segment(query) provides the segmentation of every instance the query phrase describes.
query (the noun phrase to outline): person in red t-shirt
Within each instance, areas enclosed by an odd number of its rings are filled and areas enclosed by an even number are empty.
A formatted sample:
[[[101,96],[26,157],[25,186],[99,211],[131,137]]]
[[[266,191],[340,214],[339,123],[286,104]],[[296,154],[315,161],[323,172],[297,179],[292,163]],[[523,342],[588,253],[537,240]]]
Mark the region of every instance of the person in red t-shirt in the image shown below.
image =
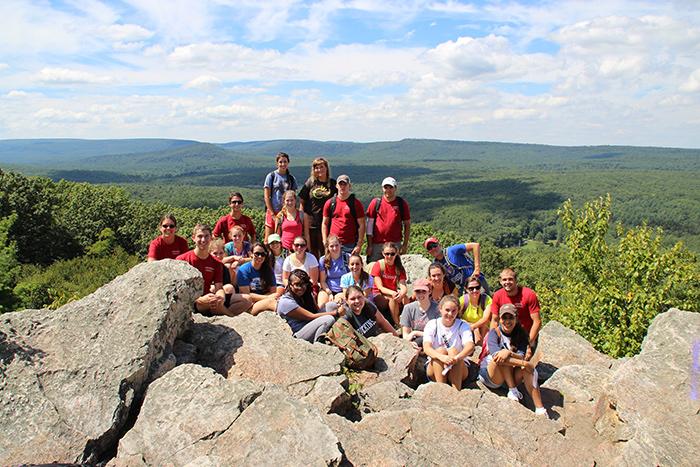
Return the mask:
[[[529,337],[528,348],[524,359],[529,360],[537,346],[539,331],[541,327],[540,306],[536,293],[530,288],[519,286],[517,282],[517,274],[512,268],[506,268],[499,274],[499,281],[502,287],[494,293],[491,306],[491,310],[500,310],[501,306],[507,303],[511,303],[516,307],[518,315],[518,320],[523,327],[528,333]],[[498,313],[492,313],[491,328],[495,328],[498,324]]]
[[[220,218],[215,225],[213,232],[213,237],[223,238],[227,243],[230,238],[229,231],[232,227],[237,225],[241,227],[244,231],[251,244],[256,241],[256,230],[252,221],[248,216],[242,214],[242,207],[244,202],[242,194],[238,192],[232,192],[229,197],[229,205],[231,209],[230,213]]]
[[[393,243],[387,242],[382,246],[382,253],[385,259],[377,261],[373,265],[370,274],[374,279],[373,292],[375,305],[382,313],[393,321],[394,326],[399,326],[401,310],[406,301],[407,289],[406,283],[407,277],[396,247]]]
[[[397,181],[392,177],[388,177],[383,180],[382,185],[383,194],[382,198],[375,198],[369,203],[367,211],[368,224],[367,229],[367,262],[375,261],[382,258],[382,245],[387,242],[391,242],[397,245],[400,254],[406,254],[410,238],[410,210],[407,202],[396,195],[397,189]],[[379,210],[376,209],[379,203]]]
[[[187,251],[189,247],[187,240],[180,236],[176,235],[177,229],[177,222],[174,214],[165,214],[160,221],[160,227],[161,235],[151,242],[148,250],[147,261],[150,262],[165,259],[174,259],[179,255]]]
[[[235,316],[251,308],[252,304],[247,298],[239,294],[231,294],[227,297],[226,293],[223,289],[223,264],[209,253],[209,245],[212,239],[210,226],[203,224],[197,224],[194,228],[192,237],[195,244],[194,249],[180,255],[175,259],[185,261],[200,271],[204,279],[203,294],[195,300],[194,309],[206,316],[217,315],[224,315]]]
[[[323,210],[322,233],[324,246],[329,235],[336,235],[340,240],[342,250],[349,254],[360,254],[365,235],[364,208],[362,204],[351,192],[351,185],[350,178],[346,175],[340,175],[337,180],[338,195],[326,201]],[[335,202],[335,211],[331,213],[331,205]],[[353,211],[350,207],[350,203],[353,203],[355,217]]]

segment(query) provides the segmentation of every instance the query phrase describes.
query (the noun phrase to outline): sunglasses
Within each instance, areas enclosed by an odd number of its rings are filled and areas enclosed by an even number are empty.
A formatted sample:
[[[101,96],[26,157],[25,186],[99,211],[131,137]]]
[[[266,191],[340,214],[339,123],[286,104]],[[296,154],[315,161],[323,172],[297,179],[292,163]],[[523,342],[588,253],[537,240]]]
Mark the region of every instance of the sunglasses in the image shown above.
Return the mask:
[[[163,223],[162,228],[168,228],[172,229],[176,227],[176,225],[174,224],[164,224]]]
[[[396,256],[396,253],[394,252],[385,252],[384,251],[383,256],[391,257]]]
[[[264,252],[255,252],[252,254],[256,257],[265,257],[266,255],[266,253]]]
[[[480,286],[476,286],[474,287],[468,287],[467,290],[470,291],[478,291],[482,288]]]
[[[299,243],[294,243],[293,246],[295,247],[304,248],[308,245]]]
[[[501,318],[502,321],[511,321],[515,319],[516,318],[512,315],[508,314],[509,315],[502,315]]]
[[[243,204],[243,201],[237,200],[234,200],[230,201],[230,204],[235,205],[239,205]]]
[[[427,246],[427,250],[429,251],[437,247],[439,245],[436,243],[429,243]]]

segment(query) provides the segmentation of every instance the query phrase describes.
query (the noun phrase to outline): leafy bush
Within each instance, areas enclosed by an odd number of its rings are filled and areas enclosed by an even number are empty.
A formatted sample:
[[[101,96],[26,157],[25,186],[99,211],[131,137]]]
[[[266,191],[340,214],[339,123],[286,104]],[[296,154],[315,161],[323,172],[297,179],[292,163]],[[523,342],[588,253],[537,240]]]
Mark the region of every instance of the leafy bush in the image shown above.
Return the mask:
[[[632,355],[638,352],[651,320],[658,314],[674,306],[697,312],[700,305],[700,273],[696,257],[678,243],[670,249],[662,248],[663,234],[661,229],[653,230],[645,225],[626,230],[620,224],[616,227],[614,237],[610,239],[611,200],[609,196],[587,203],[580,209],[574,209],[570,200],[565,202],[559,212],[564,225],[568,232],[566,239],[567,253],[567,266],[560,289],[555,291],[545,299],[553,317],[573,329],[591,342],[597,349],[614,357]]]
[[[14,242],[9,241],[9,231],[18,217],[14,214],[4,218],[0,218],[0,313],[12,310],[14,299],[12,292],[19,270],[17,259],[16,247]]]

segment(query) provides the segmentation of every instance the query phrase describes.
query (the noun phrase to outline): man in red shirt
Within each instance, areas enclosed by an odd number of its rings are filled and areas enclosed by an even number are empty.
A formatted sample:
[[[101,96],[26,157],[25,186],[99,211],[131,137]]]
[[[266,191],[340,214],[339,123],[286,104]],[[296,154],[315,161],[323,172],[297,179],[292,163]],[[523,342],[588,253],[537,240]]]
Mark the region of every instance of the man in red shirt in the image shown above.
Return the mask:
[[[519,322],[529,334],[529,341],[525,359],[528,360],[531,356],[537,345],[539,331],[541,327],[540,310],[540,306],[536,293],[530,288],[519,286],[517,282],[517,274],[512,268],[506,268],[499,274],[499,281],[502,287],[494,293],[491,306],[491,310],[500,310],[501,306],[507,303],[513,304],[517,310]],[[498,311],[492,314],[491,328],[498,326]]]
[[[364,208],[362,204],[351,192],[351,183],[348,175],[340,175],[337,179],[338,194],[326,202],[323,209],[322,234],[325,245],[330,234],[338,236],[343,251],[352,254],[360,254],[365,235]],[[335,207],[331,213],[331,206]]]
[[[194,227],[192,239],[195,245],[194,249],[180,255],[175,259],[185,261],[200,271],[204,280],[202,296],[196,299],[194,305],[196,311],[206,316],[217,315],[224,315],[235,316],[251,308],[253,304],[240,294],[226,294],[223,289],[223,264],[209,253],[209,245],[212,239],[210,226],[203,224],[198,224]]]
[[[368,263],[382,259],[382,245],[387,242],[394,243],[401,255],[406,254],[410,237],[410,212],[408,204],[405,200],[397,196],[397,181],[392,177],[386,177],[382,183],[383,196],[379,198],[374,198],[370,203],[367,210],[367,248],[366,252]]]
[[[229,230],[234,226],[238,225],[243,229],[251,244],[255,242],[256,238],[256,230],[252,221],[248,216],[242,214],[243,198],[242,193],[234,192],[229,195],[229,205],[231,209],[230,213],[220,218],[215,225],[213,233],[213,237],[220,237],[226,242],[230,241],[229,234]]]

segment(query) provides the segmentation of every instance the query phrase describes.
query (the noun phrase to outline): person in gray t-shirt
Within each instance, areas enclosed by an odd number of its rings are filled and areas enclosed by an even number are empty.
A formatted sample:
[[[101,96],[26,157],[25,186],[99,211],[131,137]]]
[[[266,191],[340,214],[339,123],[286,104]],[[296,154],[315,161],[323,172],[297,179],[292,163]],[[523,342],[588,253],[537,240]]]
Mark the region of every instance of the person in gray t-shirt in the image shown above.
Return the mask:
[[[412,286],[417,300],[405,306],[400,317],[400,323],[402,330],[403,338],[412,342],[413,346],[418,349],[422,348],[423,332],[425,326],[429,320],[439,318],[440,314],[437,304],[430,299],[429,281],[426,279],[417,279]]]

